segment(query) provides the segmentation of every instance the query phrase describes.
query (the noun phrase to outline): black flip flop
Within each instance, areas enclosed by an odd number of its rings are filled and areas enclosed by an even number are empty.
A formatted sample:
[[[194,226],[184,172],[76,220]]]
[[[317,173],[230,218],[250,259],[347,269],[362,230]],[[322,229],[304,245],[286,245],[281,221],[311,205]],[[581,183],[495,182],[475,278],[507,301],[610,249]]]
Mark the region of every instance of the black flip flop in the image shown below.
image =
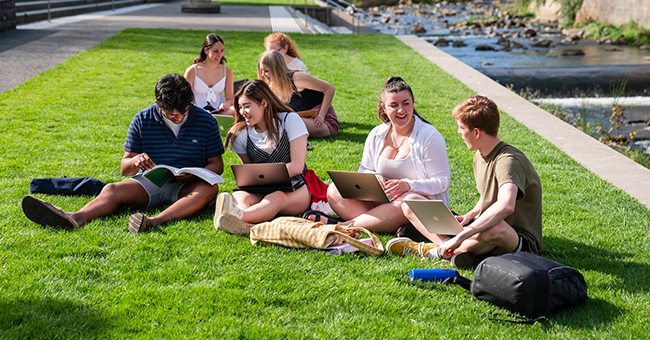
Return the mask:
[[[22,209],[27,218],[36,223],[45,226],[50,226],[56,228],[71,230],[78,228],[78,225],[64,212],[61,209],[31,195],[26,195],[22,201]]]
[[[345,221],[341,218],[337,217],[331,217],[322,212],[318,210],[307,210],[302,216],[302,218],[307,219],[311,216],[315,217],[314,221],[319,222],[321,222],[321,218],[324,217],[326,218],[326,224],[338,224],[339,222],[343,222]]]

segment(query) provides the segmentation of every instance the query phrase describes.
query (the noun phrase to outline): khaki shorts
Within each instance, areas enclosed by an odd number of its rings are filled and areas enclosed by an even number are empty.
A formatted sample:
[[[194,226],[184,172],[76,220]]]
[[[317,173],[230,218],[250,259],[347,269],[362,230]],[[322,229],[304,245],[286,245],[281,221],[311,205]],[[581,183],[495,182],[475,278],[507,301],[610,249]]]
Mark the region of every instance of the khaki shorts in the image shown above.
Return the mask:
[[[159,188],[140,174],[124,180],[132,180],[138,182],[146,191],[149,197],[149,203],[146,207],[152,207],[163,204],[170,204],[176,202],[178,199],[179,192],[185,183],[181,183],[174,180],[173,179],[166,184],[161,188]]]

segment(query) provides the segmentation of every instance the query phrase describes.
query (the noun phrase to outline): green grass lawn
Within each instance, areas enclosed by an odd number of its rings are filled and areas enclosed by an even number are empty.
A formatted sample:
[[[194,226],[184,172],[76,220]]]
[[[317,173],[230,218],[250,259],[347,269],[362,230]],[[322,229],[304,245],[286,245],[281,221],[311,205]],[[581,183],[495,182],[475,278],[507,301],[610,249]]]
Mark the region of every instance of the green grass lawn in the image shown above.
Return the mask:
[[[252,247],[248,238],[214,230],[210,208],[187,220],[173,221],[148,233],[132,236],[127,229],[128,215],[137,211],[156,215],[162,208],[144,209],[124,208],[110,218],[96,220],[71,233],[37,226],[26,219],[19,206],[32,177],[91,176],[110,183],[124,179],[118,172],[126,131],[134,114],[154,101],[154,83],[168,72],[183,73],[199,50],[206,31],[150,30],[130,29],[0,95],[0,196],[0,338],[350,338],[538,339],[543,338],[645,338],[644,332],[650,325],[649,211],[630,196],[592,174],[548,142],[507,116],[502,116],[501,138],[526,152],[540,175],[544,192],[544,256],[581,270],[589,286],[589,300],[579,307],[559,313],[549,321],[528,326],[491,321],[486,318],[499,309],[464,292],[460,287],[421,288],[400,282],[412,268],[447,267],[443,264],[388,254],[377,258],[363,254],[336,256],[279,247]],[[437,127],[446,140],[452,175],[451,208],[464,214],[478,199],[472,173],[472,156],[458,135],[450,109],[473,92],[390,35],[293,35],[312,74],[333,84],[337,90],[333,104],[342,122],[338,136],[310,141],[315,148],[307,154],[307,165],[326,181],[328,169],[357,170],[366,134],[377,124],[376,111],[380,89],[389,75],[400,75],[414,88],[417,110]],[[226,56],[236,78],[256,78],[256,63],[266,33],[218,32],[226,41]],[[39,196],[69,211],[81,208],[90,197]],[[221,190],[230,191],[235,184],[229,167]],[[231,151],[224,155],[226,165],[239,162]],[[384,243],[393,236],[379,235]],[[471,279],[473,271],[460,271]]]

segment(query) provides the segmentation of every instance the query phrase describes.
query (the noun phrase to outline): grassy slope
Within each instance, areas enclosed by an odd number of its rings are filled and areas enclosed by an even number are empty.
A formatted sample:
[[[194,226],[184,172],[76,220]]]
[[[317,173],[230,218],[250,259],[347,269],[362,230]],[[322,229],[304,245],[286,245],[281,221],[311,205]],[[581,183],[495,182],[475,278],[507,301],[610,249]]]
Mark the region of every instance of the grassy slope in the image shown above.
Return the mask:
[[[0,227],[0,338],[160,337],[299,338],[432,338],[512,338],[515,331],[519,338],[618,338],[639,337],[650,324],[648,233],[650,212],[626,194],[592,174],[550,144],[504,114],[500,136],[524,151],[535,165],[544,186],[544,255],[581,270],[589,285],[590,301],[577,308],[561,313],[542,325],[524,326],[486,321],[485,314],[501,311],[464,293],[459,287],[418,288],[398,282],[411,268],[430,268],[445,265],[390,255],[375,258],[360,253],[338,257],[278,247],[252,247],[248,239],[213,230],[211,210],[207,209],[193,218],[172,222],[146,235],[130,235],[126,227],[128,215],[138,210],[125,207],[112,217],[94,221],[74,233],[36,227],[23,216],[19,205],[32,177],[91,176],[109,182],[120,180],[119,161],[128,124],[138,110],[153,102],[153,86],[160,76],[169,72],[183,73],[195,55],[207,31],[129,30],[1,95],[0,185],[2,221]],[[451,108],[472,92],[391,36],[379,35],[331,36],[293,35],[312,74],[337,86],[334,104],[342,123],[338,137],[311,141],[315,149],[308,153],[307,164],[326,180],[326,169],[356,170],[367,132],[379,123],[375,115],[379,91],[385,79],[391,74],[403,76],[415,90],[417,110],[436,126],[446,139],[453,179],[450,191],[452,209],[464,213],[477,200],[471,169],[472,156],[456,133]],[[218,32],[226,42],[226,55],[236,78],[255,78],[255,66],[265,33]],[[68,210],[80,209],[90,198],[49,196],[45,199]],[[235,184],[228,169],[223,190],[230,191]],[[230,151],[225,156],[225,164],[238,162]],[[143,210],[154,215],[160,208]],[[392,236],[380,235],[384,242]]]

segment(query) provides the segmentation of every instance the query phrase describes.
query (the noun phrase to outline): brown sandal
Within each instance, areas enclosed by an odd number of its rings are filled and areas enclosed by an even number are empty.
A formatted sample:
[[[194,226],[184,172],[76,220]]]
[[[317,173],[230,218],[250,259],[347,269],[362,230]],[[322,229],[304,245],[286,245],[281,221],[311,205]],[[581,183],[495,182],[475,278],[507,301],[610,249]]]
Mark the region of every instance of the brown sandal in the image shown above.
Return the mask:
[[[26,195],[22,201],[22,209],[26,217],[36,223],[45,226],[50,226],[55,228],[71,230],[75,229],[79,227],[73,219],[61,209],[49,203],[30,195]]]

